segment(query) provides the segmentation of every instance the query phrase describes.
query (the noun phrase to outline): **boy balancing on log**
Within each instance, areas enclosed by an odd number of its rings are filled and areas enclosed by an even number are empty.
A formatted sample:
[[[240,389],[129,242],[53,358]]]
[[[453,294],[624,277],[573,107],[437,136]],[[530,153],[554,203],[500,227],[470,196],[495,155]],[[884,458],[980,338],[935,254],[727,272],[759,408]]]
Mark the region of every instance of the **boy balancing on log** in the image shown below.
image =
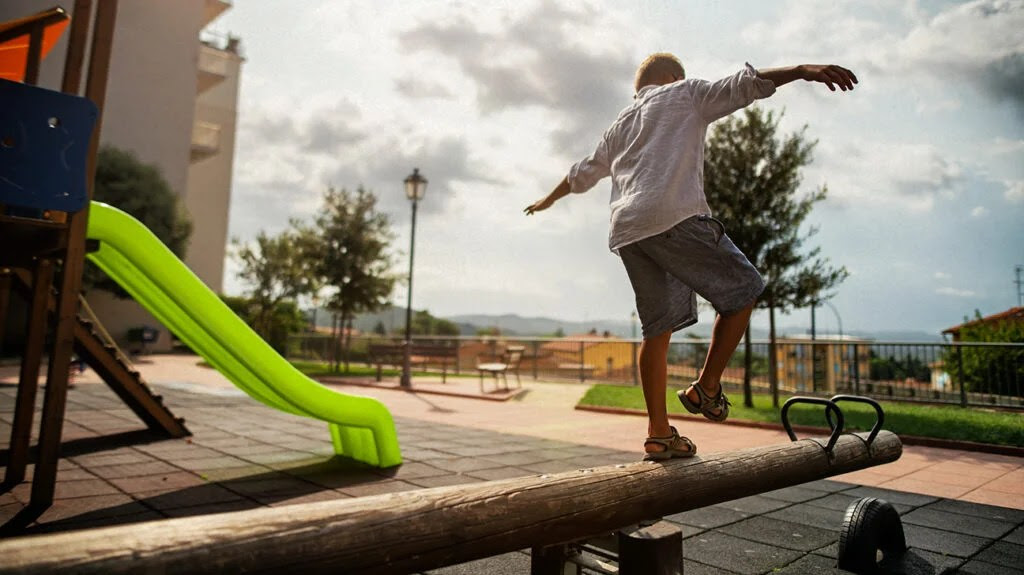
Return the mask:
[[[604,177],[612,178],[609,245],[621,258],[634,291],[643,337],[639,357],[639,369],[649,420],[644,459],[655,460],[694,456],[697,446],[669,425],[666,405],[667,353],[672,333],[697,322],[696,293],[711,303],[718,313],[704,366],[697,380],[676,395],[688,411],[718,422],[727,419],[730,404],[720,385],[721,374],[744,333],[757,298],[765,287],[764,279],[727,236],[722,223],[712,217],[703,189],[703,159],[705,134],[710,123],[775,92],[776,88],[796,80],[825,83],[830,90],[852,90],[858,79],[850,70],[834,65],[808,65],[756,70],[749,65],[735,74],[714,82],[685,78],[684,68],[674,55],[659,52],[648,57],[636,71],[634,102],[623,110],[588,157],[575,164],[553,191],[524,210],[529,215],[544,210],[569,193],[585,193]]]

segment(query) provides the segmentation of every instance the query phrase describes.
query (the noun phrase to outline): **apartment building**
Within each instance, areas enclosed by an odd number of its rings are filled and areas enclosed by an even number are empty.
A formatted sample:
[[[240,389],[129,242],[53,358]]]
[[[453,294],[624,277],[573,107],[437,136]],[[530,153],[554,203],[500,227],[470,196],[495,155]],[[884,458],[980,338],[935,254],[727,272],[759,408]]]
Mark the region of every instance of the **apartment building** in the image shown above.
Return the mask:
[[[812,344],[809,336],[798,335],[776,339],[776,356],[777,376],[781,389],[788,393],[818,392],[829,393],[837,393],[842,384],[855,378],[868,379],[870,375],[870,353],[872,340],[848,336],[826,335],[818,335],[818,341]]]
[[[224,0],[119,0],[100,142],[133,151],[142,161],[157,165],[173,191],[179,195],[193,222],[193,231],[185,262],[213,291],[222,290],[241,66],[244,60],[239,38],[214,36],[207,28],[233,4]],[[147,325],[159,328],[161,338],[150,348],[170,348],[170,334],[151,316],[134,302],[117,300],[102,292],[89,293],[89,302],[109,332],[123,344],[131,329]],[[41,66],[40,83],[45,88],[60,89],[68,38],[66,34]],[[6,0],[0,4],[0,22],[52,8],[54,0]],[[63,4],[75,19],[73,1]]]

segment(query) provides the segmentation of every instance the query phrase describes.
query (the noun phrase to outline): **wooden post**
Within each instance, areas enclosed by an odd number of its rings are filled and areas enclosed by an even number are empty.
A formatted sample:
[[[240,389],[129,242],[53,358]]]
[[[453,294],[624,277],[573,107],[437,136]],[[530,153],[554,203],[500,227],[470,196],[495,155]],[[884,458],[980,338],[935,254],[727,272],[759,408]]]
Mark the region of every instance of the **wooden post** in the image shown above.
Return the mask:
[[[631,342],[632,371],[632,373],[634,386],[639,386],[641,382],[639,376],[639,344],[635,340]]]
[[[667,521],[659,521],[650,525],[640,525],[620,530],[618,534],[619,556],[619,573],[633,575],[683,575],[682,554],[682,533],[678,526]]]
[[[533,341],[533,378],[535,381],[538,379],[539,365],[538,366],[539,359],[540,341]]]
[[[53,500],[70,371],[70,362],[74,341],[74,331],[84,266],[88,208],[70,215],[68,223],[68,245],[63,258],[58,291],[53,343],[50,353],[39,440],[39,455],[32,486],[31,505],[48,507]],[[101,111],[92,136],[86,171],[88,196],[91,200],[96,169],[96,156],[98,151],[118,0],[108,0],[98,4],[94,25],[86,95]]]
[[[7,315],[9,307],[9,299],[11,287],[11,273],[10,269],[4,267],[0,267],[0,353],[3,350],[5,338],[5,330],[7,319]]]
[[[71,94],[78,94],[81,82],[81,75],[86,51],[85,47],[89,33],[92,8],[92,0],[75,0],[70,29],[65,61],[64,74],[62,80],[62,91]]]
[[[556,545],[603,534],[651,519],[898,460],[902,447],[897,435],[882,430],[868,449],[865,433],[840,436],[830,456],[815,439],[659,462],[641,462],[490,482],[417,490],[370,497],[326,501],[67,532],[58,534],[0,540],[0,574],[72,572],[81,574],[279,572],[383,575],[416,572],[532,547]]]
[[[33,275],[29,314],[27,321],[26,339],[20,369],[18,390],[11,432],[9,450],[9,461],[5,474],[5,484],[13,485],[19,483],[24,479],[29,456],[31,433],[34,415],[41,361],[49,324],[48,315],[49,292],[53,279],[53,262],[47,258],[37,261]]]
[[[580,383],[585,382],[585,374],[584,370],[585,366],[585,348],[584,341],[581,340],[579,343],[579,371]]]
[[[567,561],[570,551],[568,545],[562,544],[547,546],[536,546],[531,549],[531,566],[530,575],[576,575],[578,570],[575,565]]]

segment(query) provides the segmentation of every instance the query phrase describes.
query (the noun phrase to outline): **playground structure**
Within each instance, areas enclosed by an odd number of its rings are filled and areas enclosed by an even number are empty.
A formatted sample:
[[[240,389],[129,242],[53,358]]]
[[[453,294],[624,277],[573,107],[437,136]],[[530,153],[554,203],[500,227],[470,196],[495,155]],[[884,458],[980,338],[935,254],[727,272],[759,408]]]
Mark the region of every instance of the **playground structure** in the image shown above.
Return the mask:
[[[375,466],[390,467],[402,463],[391,414],[377,400],[334,392],[307,378],[276,354],[142,224],[115,208],[90,202],[118,1],[75,0],[72,18],[60,7],[0,25],[0,229],[0,343],[13,290],[29,302],[17,397],[4,484],[6,490],[24,480],[31,453],[32,428],[42,360],[49,359],[30,503],[18,523],[27,523],[52,505],[72,357],[76,352],[153,432],[172,438],[190,435],[186,427],[152,391],[94,318],[79,316],[83,268],[87,256],[211,364],[252,397],[274,408],[327,421],[335,453]],[[61,92],[37,87],[40,63],[67,27],[71,27]],[[79,95],[87,53],[88,60],[84,98]]]

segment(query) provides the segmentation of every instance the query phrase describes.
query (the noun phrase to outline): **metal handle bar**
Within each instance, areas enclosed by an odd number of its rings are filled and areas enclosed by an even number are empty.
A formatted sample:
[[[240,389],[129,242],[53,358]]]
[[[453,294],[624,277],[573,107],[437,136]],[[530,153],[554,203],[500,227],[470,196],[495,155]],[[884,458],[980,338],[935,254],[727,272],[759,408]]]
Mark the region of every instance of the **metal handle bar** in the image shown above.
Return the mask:
[[[845,423],[843,414],[839,408],[832,400],[814,397],[798,396],[794,396],[787,400],[784,404],[781,410],[781,415],[782,423],[788,435],[792,441],[797,441],[797,437],[793,430],[788,418],[788,412],[791,406],[797,403],[806,403],[811,404],[824,405],[828,422],[832,430],[828,443],[825,447],[825,451],[830,454],[834,446],[842,432]],[[829,412],[834,410],[836,414],[837,424],[834,426]]]
[[[852,395],[836,395],[829,399],[834,405],[841,401],[846,401],[864,403],[872,406],[875,410],[877,416],[875,425],[872,427],[866,442],[869,447],[881,429],[884,422],[884,413],[882,408],[878,402],[870,398]],[[826,418],[829,424],[830,428],[834,428],[831,415],[826,409]]]

